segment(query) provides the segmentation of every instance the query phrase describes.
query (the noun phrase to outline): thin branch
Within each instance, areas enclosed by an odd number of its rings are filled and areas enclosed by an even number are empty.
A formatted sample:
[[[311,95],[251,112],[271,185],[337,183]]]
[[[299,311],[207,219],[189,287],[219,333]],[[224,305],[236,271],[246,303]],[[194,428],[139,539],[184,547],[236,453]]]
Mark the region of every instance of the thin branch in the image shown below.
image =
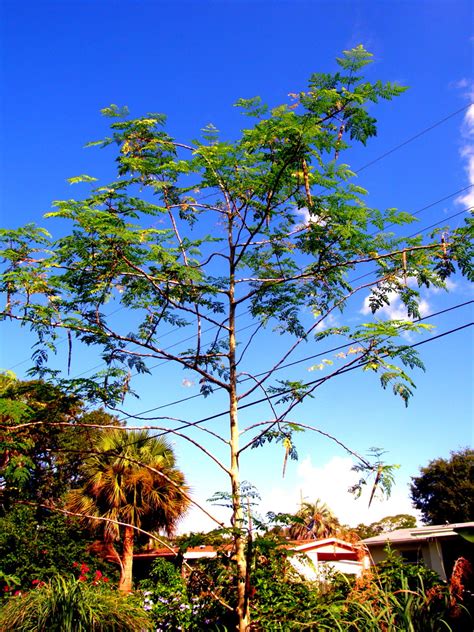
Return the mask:
[[[13,425],[0,423],[0,427],[10,431],[8,432],[22,430],[28,427],[39,426],[66,427],[70,429],[83,428],[92,428],[100,430],[111,429],[125,432],[139,430],[158,430],[163,432],[163,434],[172,434],[180,437],[191,443],[202,451],[210,458],[225,472],[229,474],[229,469],[211,453],[198,442],[190,437],[171,428],[153,425],[139,426],[120,426],[112,424],[97,424],[78,422],[53,422],[45,420],[45,421],[28,422],[21,424]],[[98,454],[98,451],[88,450],[58,449],[58,451],[85,454]],[[197,429],[207,432],[222,441],[223,443],[228,444],[228,442],[216,433],[198,426]],[[167,419],[183,423],[187,423],[183,420],[177,418],[163,417],[160,419]]]
[[[365,352],[326,376],[315,381],[311,384],[305,384],[312,387],[308,390],[294,399],[272,424],[272,425],[253,439],[239,450],[239,454],[241,453],[253,445],[255,441],[262,437],[270,428],[279,423],[283,423],[288,413],[310,395],[325,382],[339,374],[345,372],[355,364],[359,362],[367,354]],[[273,397],[281,396],[292,392],[290,388],[282,393],[275,394]],[[244,429],[244,434],[248,429]]]
[[[309,280],[324,276],[329,272],[339,268],[343,268],[394,257],[403,253],[415,251],[439,248],[441,246],[437,243],[427,245],[410,247],[384,254],[378,254],[374,256],[345,261],[331,265],[327,267],[318,269],[318,273],[316,276],[313,270],[309,270],[293,276],[287,277],[256,278],[252,277],[236,279],[235,283],[266,283],[279,284],[293,282],[304,279]],[[261,288],[255,288],[237,300],[237,304],[244,302],[259,292]]]
[[[277,423],[293,424],[294,425],[317,433],[331,440],[340,446],[349,454],[356,458],[367,467],[371,467],[371,464],[363,457],[358,453],[349,448],[346,444],[336,437],[314,426],[303,424],[297,421],[291,421],[285,420],[284,422],[276,420],[267,420],[269,421],[259,422],[254,424],[246,428],[243,432],[247,432],[262,425],[273,426]],[[264,432],[260,434],[249,444],[244,448],[242,450],[252,445],[254,441],[267,432],[269,428],[266,428]]]
[[[354,288],[338,301],[307,329],[304,336],[299,338],[295,342],[272,368],[268,370],[258,383],[239,396],[239,401],[249,396],[259,385],[267,380],[287,359],[304,340],[335,310],[352,296],[360,291],[377,283],[384,281],[388,277],[383,277]]]

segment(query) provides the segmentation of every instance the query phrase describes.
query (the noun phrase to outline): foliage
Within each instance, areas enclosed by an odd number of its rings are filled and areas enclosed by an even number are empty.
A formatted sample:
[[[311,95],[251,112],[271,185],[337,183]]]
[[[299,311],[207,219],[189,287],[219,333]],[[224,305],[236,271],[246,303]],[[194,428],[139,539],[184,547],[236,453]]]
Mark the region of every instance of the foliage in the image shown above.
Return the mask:
[[[438,575],[423,565],[406,564],[398,554],[388,549],[386,561],[366,572],[359,578],[333,573],[326,585],[304,581],[291,564],[292,553],[280,538],[262,537],[253,542],[250,593],[252,597],[252,629],[260,631],[313,630],[338,630],[346,632],[395,632],[399,630],[410,630],[414,632],[437,631],[468,632],[471,620],[466,608],[468,595],[461,588],[454,592],[451,587],[440,583]],[[186,598],[178,571],[169,565],[180,588],[175,590],[179,597],[173,603],[164,592],[156,593],[152,600],[164,595],[160,608],[171,602],[179,612],[185,611],[188,618],[182,629],[233,629],[234,617],[211,595],[212,591],[229,604],[233,604],[235,597],[232,578],[235,573],[235,562],[223,556],[216,560],[207,560],[192,572],[188,580]],[[167,583],[175,584],[163,575],[163,592]]]
[[[5,632],[94,632],[133,632],[149,629],[150,621],[137,597],[118,593],[103,585],[98,586],[66,577],[56,576],[56,577],[28,592],[10,599],[0,612],[0,628]]]
[[[405,564],[397,554],[389,551],[387,558],[383,563],[364,572],[354,585],[345,600],[335,604],[329,614],[333,621],[334,629],[357,632],[361,630],[395,632],[399,630],[408,630],[414,632],[439,632],[444,631],[461,632],[470,630],[472,621],[468,612],[462,604],[462,596],[458,594],[455,599],[449,586],[440,584],[438,575],[422,565]]]
[[[85,174],[69,181],[90,191],[83,199],[58,200],[50,216],[69,221],[72,229],[54,242],[45,230],[32,225],[0,232],[4,265],[0,285],[7,299],[1,316],[28,324],[36,337],[33,372],[40,377],[50,377],[85,399],[117,406],[132,391],[131,374],[149,372],[153,363],[171,361],[194,374],[204,397],[221,388],[228,396],[228,433],[222,438],[230,449],[229,468],[212,454],[213,461],[229,476],[237,569],[238,614],[240,631],[248,627],[244,510],[240,492],[242,451],[272,440],[282,447],[284,472],[288,457],[296,458],[295,435],[301,429],[293,409],[330,379],[356,367],[379,377],[381,383],[407,402],[415,387],[409,371],[423,366],[415,351],[406,344],[405,333],[427,329],[410,318],[419,316],[420,287],[442,287],[456,268],[473,279],[468,224],[451,232],[448,244],[440,235],[404,237],[386,229],[408,224],[415,218],[390,208],[382,212],[367,205],[364,188],[354,182],[354,172],[338,159],[351,142],[366,144],[377,132],[372,104],[398,96],[405,90],[396,84],[366,81],[362,73],[373,57],[361,45],[338,58],[338,72],[311,75],[307,89],[291,96],[290,101],[272,109],[256,98],[239,100],[237,105],[248,117],[248,126],[233,143],[222,139],[212,125],[192,145],[175,140],[165,129],[165,116],[152,113],[134,120],[115,105],[102,111],[112,119],[110,136],[93,144],[117,147],[117,179],[104,187]],[[350,348],[335,360],[326,358],[318,368],[326,372],[322,380],[277,379],[276,372],[303,343],[318,344],[330,335],[343,336]],[[370,292],[369,303],[374,315],[396,295],[406,307],[406,321],[377,321],[351,327],[325,327],[329,317],[346,308],[350,299]],[[67,331],[69,346],[66,370],[74,346],[98,348],[106,367],[91,377],[64,378],[59,369],[50,367],[50,356],[56,352],[61,329]],[[256,375],[247,361],[249,349],[266,326],[279,333],[278,357],[267,371]],[[375,478],[374,489],[390,490],[394,468],[361,458],[359,489],[371,475]],[[257,392],[262,392],[271,412],[242,430],[239,425],[239,409]],[[169,349],[162,346],[162,332],[172,325],[193,338],[189,349]],[[253,328],[242,335],[237,329],[236,319],[244,313]],[[110,305],[127,309],[127,318],[114,318]],[[209,328],[216,330],[209,341],[202,334]],[[369,279],[365,278],[368,264],[374,265]],[[355,271],[364,269],[363,282]]]
[[[214,546],[218,548],[224,544],[229,543],[230,533],[230,529],[215,529],[208,532],[191,532],[193,533],[179,535],[174,538],[174,543],[183,552],[188,548],[196,547],[202,545]]]
[[[80,471],[84,453],[88,451],[99,431],[95,428],[80,425],[117,425],[116,419],[101,409],[86,413],[78,397],[68,395],[53,385],[40,380],[30,381],[19,381],[11,374],[1,374],[0,379],[0,486],[3,502],[7,503],[19,498],[40,502],[58,500],[70,487],[80,481]]]
[[[66,498],[68,510],[79,515],[82,521],[96,531],[100,532],[115,554],[116,560],[120,557],[111,544],[115,541],[122,541],[122,555],[120,561],[121,573],[120,585],[123,590],[130,590],[134,541],[136,532],[134,528],[151,531],[162,529],[171,534],[179,520],[187,509],[189,502],[183,474],[176,466],[174,454],[169,444],[162,438],[150,438],[148,431],[128,431],[111,429],[103,432],[98,443],[83,465],[84,484],[81,488],[71,491]]]
[[[372,537],[385,533],[389,533],[398,529],[415,528],[417,524],[414,516],[407,514],[398,514],[394,516],[386,516],[380,520],[367,525],[360,523],[354,530],[361,539]]]
[[[474,450],[466,448],[458,451],[451,452],[451,457],[447,459],[440,458],[430,461],[428,465],[422,468],[418,477],[412,478],[411,491],[411,497],[414,505],[422,514],[425,524],[441,524],[473,521],[474,515]]]
[[[104,431],[92,454],[84,461],[83,468],[85,483],[81,488],[70,492],[67,498],[67,503],[70,510],[89,515],[89,522],[95,529],[103,530],[106,539],[116,540],[121,527],[113,522],[104,522],[94,521],[94,517],[102,517],[134,525],[145,530],[157,530],[162,529],[171,534],[188,506],[184,476],[176,466],[175,457],[171,447],[167,441],[162,438],[150,438],[148,430],[127,432],[120,430]]]
[[[306,629],[304,625],[320,608],[321,593],[318,586],[304,581],[289,561],[292,555],[285,546],[285,541],[274,537],[257,537],[248,552],[248,560],[251,568],[249,591],[252,602],[252,630],[277,630]],[[235,613],[236,599],[235,582],[236,568],[235,561],[223,550],[216,559],[203,560],[192,572],[188,579],[188,594],[196,612],[191,629],[232,629],[235,625]],[[222,602],[232,606],[231,610],[225,607]]]
[[[199,619],[198,613],[199,609],[198,597],[188,598],[186,584],[178,569],[169,562],[158,557],[153,563],[149,579],[140,582],[140,589],[143,593],[144,599],[144,608],[153,619],[156,629],[160,632],[179,630],[197,629],[196,624]]]
[[[75,562],[82,560],[93,571],[100,570],[108,576],[115,579],[116,571],[89,551],[90,538],[88,534],[79,524],[77,520],[43,510],[38,510],[29,506],[15,505],[0,517],[0,574],[16,576],[17,581],[13,582],[7,577],[0,580],[0,590],[5,594],[10,594],[16,590],[29,590],[34,582],[46,581],[58,574],[64,575],[72,572]],[[8,586],[12,590],[4,590]]]
[[[439,578],[438,574],[427,567],[423,564],[407,564],[399,554],[387,546],[385,559],[375,567],[375,575],[380,585],[388,592],[394,592],[402,589],[402,584],[407,583],[410,589],[415,590],[421,587],[425,589],[429,589],[439,584]]]

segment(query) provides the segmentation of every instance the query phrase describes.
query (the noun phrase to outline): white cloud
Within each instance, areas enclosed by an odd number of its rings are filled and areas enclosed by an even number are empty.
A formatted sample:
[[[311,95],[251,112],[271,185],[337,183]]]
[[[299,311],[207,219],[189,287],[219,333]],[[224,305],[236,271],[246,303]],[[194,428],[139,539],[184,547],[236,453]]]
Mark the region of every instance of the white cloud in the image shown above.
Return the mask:
[[[465,78],[463,78],[458,81],[451,84],[454,88],[461,89],[465,89],[469,87],[469,80]]]
[[[438,294],[442,292],[447,292],[445,291],[451,292],[457,289],[458,289],[459,285],[457,282],[449,278],[448,277],[445,281],[445,283],[446,289],[433,286],[430,287],[428,291],[429,294]]]
[[[408,495],[408,488],[400,486],[395,487],[389,500],[376,495],[369,509],[368,502],[371,490],[371,482],[358,500],[347,490],[359,480],[359,473],[352,471],[353,459],[348,456],[335,456],[322,465],[314,465],[309,455],[297,465],[295,481],[289,485],[286,479],[280,479],[281,483],[264,490],[260,489],[262,500],[257,510],[258,515],[264,516],[269,512],[295,513],[298,509],[301,499],[311,502],[319,500],[327,504],[343,525],[355,526],[360,523],[370,524],[384,517],[404,513],[410,514],[420,518],[419,514],[412,508]],[[217,524],[195,506],[191,506],[190,510],[178,528],[179,533],[206,532],[216,528]],[[226,525],[230,525],[230,510],[224,507],[212,506],[200,495],[193,493],[193,497],[215,517]]]
[[[465,169],[467,176],[469,185],[474,185],[474,103],[471,103],[464,115],[461,131],[463,141],[460,150],[460,154],[465,164]],[[474,186],[456,199],[456,203],[466,208],[470,208],[474,207]],[[471,102],[474,98],[474,87],[471,85],[469,91],[465,94]],[[468,81],[464,80],[457,85],[463,89],[468,87]]]
[[[382,307],[376,312],[376,316],[392,320],[411,320],[407,315],[407,310],[396,292],[392,292],[388,294],[389,304]],[[430,305],[426,299],[421,299],[419,303],[419,310],[422,317],[428,314],[430,309]],[[370,294],[364,300],[363,305],[360,311],[365,315],[371,314],[370,303]]]
[[[325,318],[315,327],[315,331],[320,331],[329,328],[338,326],[338,319],[332,314],[330,314]]]
[[[359,476],[357,472],[352,471],[353,461],[350,457],[334,457],[325,464],[320,466],[315,466],[312,462],[311,457],[307,457],[300,464],[297,471],[298,477],[297,483],[293,489],[285,489],[274,487],[265,497],[261,508],[266,511],[296,512],[301,498],[313,503],[317,498],[326,503],[343,524],[354,526],[362,522],[369,524],[386,516],[406,513],[417,515],[416,511],[412,508],[407,492],[401,489],[395,489],[389,499],[374,499],[369,509],[368,502],[371,490],[370,485],[358,500],[346,490],[358,481]]]
[[[188,533],[207,532],[220,526],[196,506],[192,505],[189,510],[184,519],[178,524],[178,533]],[[230,511],[222,507],[218,507],[212,506],[204,499],[197,497],[193,493],[193,498],[215,518],[226,525],[230,525]]]
[[[295,215],[302,218],[302,223],[297,225],[298,228],[303,228],[307,226],[311,223],[315,223],[319,225],[324,227],[326,225],[326,221],[317,215],[311,215],[306,207],[302,207],[304,208],[299,208],[294,211]]]

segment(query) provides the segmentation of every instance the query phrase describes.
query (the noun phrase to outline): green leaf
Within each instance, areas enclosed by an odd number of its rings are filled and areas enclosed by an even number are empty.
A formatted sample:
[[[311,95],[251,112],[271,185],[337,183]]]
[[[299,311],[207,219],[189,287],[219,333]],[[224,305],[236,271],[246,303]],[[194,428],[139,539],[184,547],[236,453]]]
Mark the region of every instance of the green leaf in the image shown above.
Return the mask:
[[[79,176],[68,178],[67,181],[70,184],[82,183],[84,182],[88,183],[97,181],[97,178],[90,176],[84,174]]]

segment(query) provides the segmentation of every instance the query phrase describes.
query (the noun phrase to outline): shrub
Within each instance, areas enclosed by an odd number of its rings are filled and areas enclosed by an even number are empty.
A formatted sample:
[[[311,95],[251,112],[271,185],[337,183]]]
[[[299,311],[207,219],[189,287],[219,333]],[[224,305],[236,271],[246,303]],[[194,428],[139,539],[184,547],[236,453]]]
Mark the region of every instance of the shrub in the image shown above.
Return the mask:
[[[153,563],[150,573],[149,579],[144,580],[139,584],[143,595],[143,609],[149,613],[154,623],[155,627],[159,632],[192,629],[192,622],[197,613],[198,606],[196,597],[193,601],[188,597],[186,585],[178,570],[169,562],[158,557]]]
[[[102,584],[97,586],[84,581],[58,576],[45,583],[40,583],[31,591],[9,599],[0,612],[0,629],[4,632],[134,632],[151,629],[151,623],[138,598],[132,595],[124,595]]]

